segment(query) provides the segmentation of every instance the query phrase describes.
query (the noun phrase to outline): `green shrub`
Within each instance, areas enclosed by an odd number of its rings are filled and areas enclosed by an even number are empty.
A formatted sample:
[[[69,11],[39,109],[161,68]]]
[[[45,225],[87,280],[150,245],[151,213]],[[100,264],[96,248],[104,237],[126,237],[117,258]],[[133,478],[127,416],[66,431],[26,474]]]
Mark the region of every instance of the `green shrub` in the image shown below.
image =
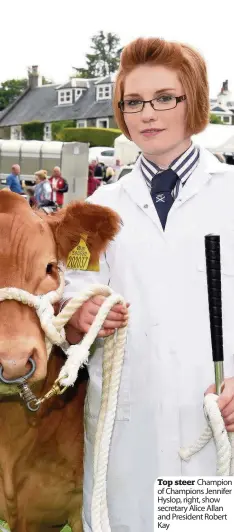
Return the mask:
[[[64,128],[72,128],[76,126],[76,121],[74,120],[62,120],[64,121],[53,122],[52,125],[52,139],[58,141],[62,140],[63,132]]]
[[[73,141],[89,143],[91,147],[99,146],[103,146],[112,147],[114,143],[115,138],[121,134],[121,131],[117,129],[113,129],[90,127],[84,128],[65,128],[62,132],[61,136],[62,136],[61,140],[65,142],[75,142]]]
[[[210,117],[210,123],[215,124],[223,124],[223,123],[220,116],[215,114],[212,114],[211,112]]]
[[[35,121],[28,123],[24,123],[22,126],[22,130],[25,140],[43,140],[44,134],[44,123],[43,123],[39,121]]]

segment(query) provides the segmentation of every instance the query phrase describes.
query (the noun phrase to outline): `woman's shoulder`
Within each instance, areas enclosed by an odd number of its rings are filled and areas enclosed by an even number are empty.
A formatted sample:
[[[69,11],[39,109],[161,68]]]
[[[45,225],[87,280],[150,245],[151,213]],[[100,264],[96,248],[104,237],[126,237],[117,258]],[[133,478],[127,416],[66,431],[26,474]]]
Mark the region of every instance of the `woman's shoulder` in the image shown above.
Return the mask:
[[[108,204],[116,201],[122,198],[125,193],[125,187],[129,182],[131,186],[132,179],[134,179],[134,175],[138,168],[136,165],[126,174],[117,181],[111,183],[103,184],[101,180],[101,186],[97,190],[92,196],[92,198],[87,198],[94,203],[99,203],[103,202],[103,204]]]
[[[123,192],[123,187],[121,182],[121,184],[117,182],[118,183],[108,184],[101,184],[92,195],[92,196],[87,198],[87,201],[91,203],[95,203],[100,205],[112,207],[118,203],[121,199]]]

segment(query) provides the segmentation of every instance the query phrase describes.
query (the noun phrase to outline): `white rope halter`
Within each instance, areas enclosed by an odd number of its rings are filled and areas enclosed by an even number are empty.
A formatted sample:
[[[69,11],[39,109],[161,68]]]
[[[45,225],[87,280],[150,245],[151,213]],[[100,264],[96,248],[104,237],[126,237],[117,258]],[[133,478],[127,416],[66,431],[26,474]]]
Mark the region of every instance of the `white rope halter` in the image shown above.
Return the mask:
[[[63,386],[72,386],[76,381],[79,369],[83,364],[87,363],[90,348],[97,336],[110,310],[115,304],[120,303],[126,306],[124,299],[119,295],[114,293],[109,287],[101,285],[92,285],[77,297],[71,299],[58,315],[54,316],[53,304],[61,299],[64,287],[64,266],[59,264],[60,285],[57,290],[44,295],[33,295],[26,291],[15,288],[0,288],[0,302],[6,300],[15,300],[35,308],[45,335],[46,349],[49,356],[53,344],[61,346],[68,357],[60,372],[59,377]],[[115,334],[104,340],[103,371],[102,393],[101,404],[95,439],[94,452],[94,477],[91,514],[92,528],[93,532],[111,532],[108,515],[107,502],[107,487],[106,483],[110,445],[116,413],[127,331],[127,327],[116,330]],[[104,295],[106,298],[87,334],[79,344],[69,346],[65,339],[65,332],[64,327],[76,310],[86,301],[95,295]],[[12,388],[15,394],[15,386],[0,384],[0,394],[4,388]]]
[[[47,356],[49,357],[53,344],[60,345],[65,341],[65,333],[64,329],[59,333],[56,328],[53,321],[54,315],[54,311],[53,304],[60,300],[62,296],[64,288],[64,266],[59,262],[59,272],[60,284],[57,290],[48,293],[43,295],[34,295],[24,290],[16,288],[10,287],[0,289],[0,302],[6,300],[14,300],[34,308],[40,321],[41,326],[45,333],[46,337],[45,337],[47,352]]]
[[[225,425],[219,408],[217,404],[218,396],[215,394],[207,394],[204,399],[204,413],[207,420],[207,426],[201,436],[194,444],[187,448],[180,449],[179,453],[181,458],[185,461],[189,461],[191,457],[202,449],[211,439],[213,436],[216,448],[217,458],[217,476],[234,476],[234,433],[227,433]]]

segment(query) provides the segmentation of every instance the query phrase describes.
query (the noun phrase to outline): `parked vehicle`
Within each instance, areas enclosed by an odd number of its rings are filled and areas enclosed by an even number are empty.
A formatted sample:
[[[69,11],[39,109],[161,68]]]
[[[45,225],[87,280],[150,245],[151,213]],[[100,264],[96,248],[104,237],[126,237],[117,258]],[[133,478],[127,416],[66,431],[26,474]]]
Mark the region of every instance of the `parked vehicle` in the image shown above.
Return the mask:
[[[93,147],[89,148],[89,165],[93,160],[98,160],[98,161],[106,166],[113,166],[115,163],[115,152],[114,148],[102,147]]]
[[[122,178],[125,175],[132,171],[134,165],[133,164],[131,165],[126,165],[122,166],[122,167],[119,174],[118,179],[118,180]]]

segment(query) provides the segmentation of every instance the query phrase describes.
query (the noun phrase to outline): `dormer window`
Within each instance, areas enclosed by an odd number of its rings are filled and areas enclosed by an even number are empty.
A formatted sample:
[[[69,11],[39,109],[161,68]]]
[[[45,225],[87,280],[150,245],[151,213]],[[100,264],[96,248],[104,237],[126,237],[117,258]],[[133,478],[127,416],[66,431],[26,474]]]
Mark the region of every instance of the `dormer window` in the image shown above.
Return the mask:
[[[97,101],[102,100],[104,100],[111,99],[112,95],[111,84],[105,84],[107,85],[102,84],[97,86]]]
[[[59,105],[68,104],[72,103],[72,90],[59,90],[58,95],[58,103]]]
[[[75,103],[82,95],[82,91],[83,93],[82,89],[78,88],[79,89],[75,89]]]

